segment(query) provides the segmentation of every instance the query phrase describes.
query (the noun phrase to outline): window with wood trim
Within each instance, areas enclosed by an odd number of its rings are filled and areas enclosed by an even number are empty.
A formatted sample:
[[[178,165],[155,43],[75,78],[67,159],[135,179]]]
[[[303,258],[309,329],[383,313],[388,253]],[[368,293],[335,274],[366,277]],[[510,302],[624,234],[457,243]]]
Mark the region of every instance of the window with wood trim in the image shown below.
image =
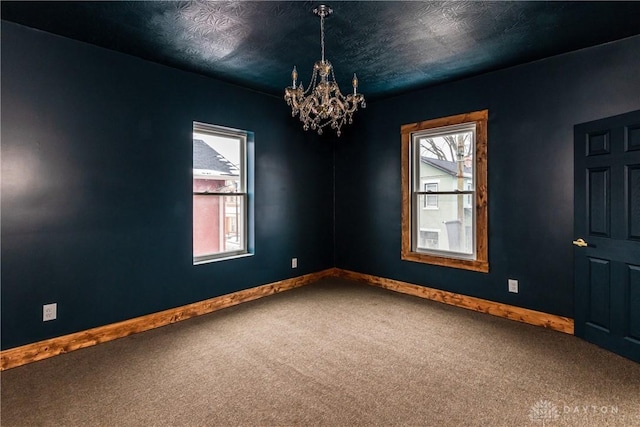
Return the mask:
[[[404,125],[401,128],[402,150],[402,259],[412,261],[484,272],[489,272],[488,251],[487,135],[488,109],[475,112]]]

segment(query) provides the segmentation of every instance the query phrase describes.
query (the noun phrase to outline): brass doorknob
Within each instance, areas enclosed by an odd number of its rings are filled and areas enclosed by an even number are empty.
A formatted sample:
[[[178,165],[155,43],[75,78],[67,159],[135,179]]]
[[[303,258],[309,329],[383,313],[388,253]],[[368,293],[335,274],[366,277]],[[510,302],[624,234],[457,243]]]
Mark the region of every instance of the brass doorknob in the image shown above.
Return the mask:
[[[580,247],[585,247],[589,246],[587,242],[586,242],[581,238],[578,239],[573,241],[573,245]]]

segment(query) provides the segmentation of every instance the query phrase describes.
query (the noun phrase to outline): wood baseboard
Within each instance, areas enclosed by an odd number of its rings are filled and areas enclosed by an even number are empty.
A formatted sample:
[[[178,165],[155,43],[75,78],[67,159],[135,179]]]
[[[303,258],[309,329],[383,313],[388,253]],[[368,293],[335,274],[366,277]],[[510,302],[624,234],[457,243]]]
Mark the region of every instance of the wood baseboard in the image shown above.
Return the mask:
[[[370,285],[443,303],[547,328],[570,334],[574,333],[574,323],[573,319],[481,299],[371,275],[335,268],[331,268],[322,271],[279,281],[159,312],[21,346],[5,350],[0,352],[0,371],[16,367],[55,356],[181,321],[274,294],[306,285],[327,277],[335,277],[364,282]]]
[[[426,287],[391,279],[336,268],[334,272],[335,277],[364,282],[368,284],[386,289],[468,309],[533,325],[540,326],[569,334],[574,334],[574,320],[569,318],[505,304]]]
[[[326,277],[332,277],[335,273],[335,269],[331,268],[323,271],[283,280],[190,304],[143,316],[66,335],[45,340],[9,349],[0,352],[0,371],[16,367],[30,363],[134,334],[181,321],[274,294],[306,285]]]

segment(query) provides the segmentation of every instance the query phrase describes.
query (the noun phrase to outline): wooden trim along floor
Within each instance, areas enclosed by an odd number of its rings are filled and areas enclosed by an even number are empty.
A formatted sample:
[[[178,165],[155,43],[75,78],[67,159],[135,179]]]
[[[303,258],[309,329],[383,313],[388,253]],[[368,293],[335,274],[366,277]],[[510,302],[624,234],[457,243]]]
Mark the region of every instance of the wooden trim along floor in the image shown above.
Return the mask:
[[[109,341],[170,324],[260,298],[303,286],[334,275],[334,268],[325,270],[232,293],[155,313],[62,336],[8,349],[0,352],[0,371],[8,369]]]
[[[493,315],[533,325],[540,326],[569,334],[574,334],[574,320],[569,318],[505,304],[426,287],[395,280],[336,268],[334,271],[335,277],[364,282],[370,285],[447,304]]]
[[[0,371],[12,368],[109,341],[170,324],[260,298],[303,286],[328,277],[335,277],[364,282],[370,285],[431,300],[555,330],[570,334],[574,333],[574,323],[573,319],[444,291],[399,281],[337,268],[331,268],[325,270],[248,289],[163,311],[50,339],[5,350],[0,352]]]

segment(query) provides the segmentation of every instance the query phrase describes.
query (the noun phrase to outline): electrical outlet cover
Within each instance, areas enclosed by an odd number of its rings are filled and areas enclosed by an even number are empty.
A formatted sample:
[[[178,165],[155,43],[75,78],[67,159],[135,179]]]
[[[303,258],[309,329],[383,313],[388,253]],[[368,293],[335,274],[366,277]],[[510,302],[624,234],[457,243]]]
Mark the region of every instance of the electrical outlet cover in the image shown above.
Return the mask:
[[[47,321],[54,320],[57,318],[57,303],[53,303],[51,304],[47,304],[43,305],[43,321]]]

